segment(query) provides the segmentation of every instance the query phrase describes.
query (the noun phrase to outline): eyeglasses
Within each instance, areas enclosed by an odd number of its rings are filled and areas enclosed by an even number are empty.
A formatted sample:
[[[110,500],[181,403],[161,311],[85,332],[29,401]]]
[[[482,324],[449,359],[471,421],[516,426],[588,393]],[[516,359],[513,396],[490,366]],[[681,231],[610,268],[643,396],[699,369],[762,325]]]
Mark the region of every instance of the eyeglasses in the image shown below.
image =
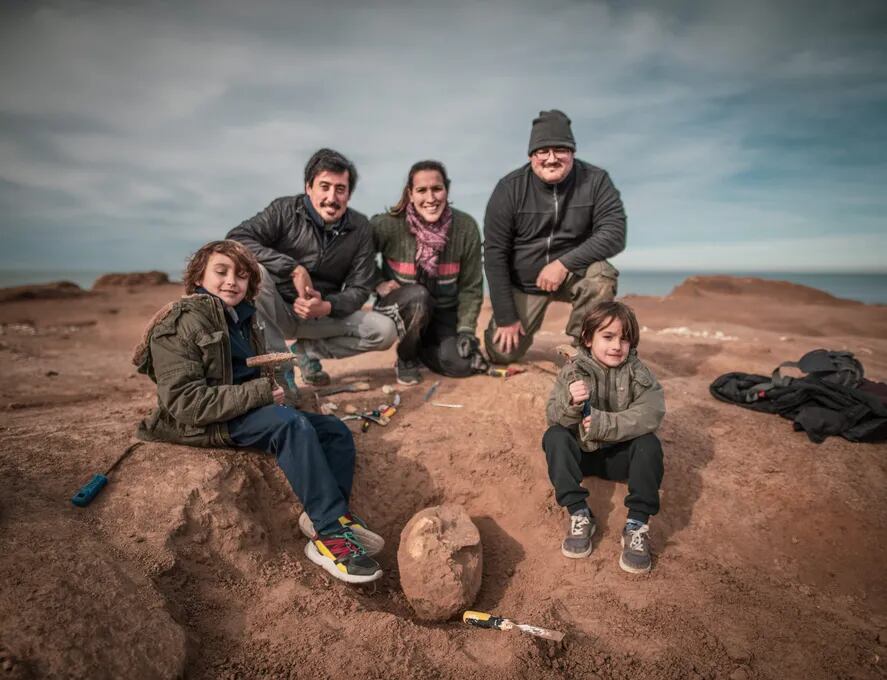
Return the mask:
[[[548,158],[550,154],[554,154],[555,157],[562,160],[569,157],[572,152],[571,149],[564,147],[547,147],[538,149],[533,152],[534,157],[539,160],[543,160]]]

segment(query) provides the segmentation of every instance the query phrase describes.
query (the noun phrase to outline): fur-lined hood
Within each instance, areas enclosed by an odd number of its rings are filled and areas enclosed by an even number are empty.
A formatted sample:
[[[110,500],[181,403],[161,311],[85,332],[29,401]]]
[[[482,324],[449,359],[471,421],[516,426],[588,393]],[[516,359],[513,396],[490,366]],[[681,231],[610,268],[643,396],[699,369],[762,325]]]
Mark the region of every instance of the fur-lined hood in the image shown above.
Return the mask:
[[[198,293],[184,296],[178,300],[168,303],[158,310],[147,324],[140,341],[133,350],[131,361],[139,372],[153,377],[153,368],[150,349],[150,342],[153,337],[173,334],[177,332],[179,320],[185,312],[194,312],[200,315],[207,324],[214,325],[215,319],[220,319],[223,329],[225,322],[221,301],[208,294]]]

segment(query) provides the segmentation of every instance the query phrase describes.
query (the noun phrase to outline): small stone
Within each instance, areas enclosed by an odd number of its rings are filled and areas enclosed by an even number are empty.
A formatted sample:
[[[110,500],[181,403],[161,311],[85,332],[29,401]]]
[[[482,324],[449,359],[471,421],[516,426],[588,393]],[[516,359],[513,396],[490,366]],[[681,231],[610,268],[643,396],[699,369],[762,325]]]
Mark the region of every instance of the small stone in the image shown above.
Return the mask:
[[[397,390],[392,385],[386,384],[381,387],[383,393],[387,394],[391,394],[395,392]]]
[[[749,661],[750,655],[748,651],[741,642],[730,640],[721,640],[728,658],[737,663],[745,663]]]
[[[743,668],[738,668],[732,672],[730,676],[730,680],[747,680],[748,676],[746,672]]]
[[[402,590],[419,619],[436,621],[447,620],[471,606],[480,588],[482,575],[482,546],[479,532],[463,506],[449,504],[424,509],[414,515],[403,529],[397,556]]]

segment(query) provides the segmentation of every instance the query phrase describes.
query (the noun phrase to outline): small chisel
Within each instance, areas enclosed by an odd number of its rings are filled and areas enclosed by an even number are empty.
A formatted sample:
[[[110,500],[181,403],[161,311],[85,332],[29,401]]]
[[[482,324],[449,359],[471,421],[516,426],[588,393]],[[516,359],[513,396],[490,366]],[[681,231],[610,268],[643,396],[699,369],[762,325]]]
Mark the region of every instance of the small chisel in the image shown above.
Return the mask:
[[[518,624],[506,618],[491,615],[487,613],[474,611],[466,611],[463,615],[463,622],[470,625],[478,627],[506,631],[515,628],[525,633],[539,637],[556,641],[561,641],[564,637],[564,633],[526,624]]]
[[[128,456],[138,447],[144,442],[135,442],[125,449],[125,450],[113,463],[104,474],[95,474],[89,482],[79,489],[77,493],[71,498],[71,502],[78,507],[84,507],[90,504],[95,497],[108,482],[108,475]]]

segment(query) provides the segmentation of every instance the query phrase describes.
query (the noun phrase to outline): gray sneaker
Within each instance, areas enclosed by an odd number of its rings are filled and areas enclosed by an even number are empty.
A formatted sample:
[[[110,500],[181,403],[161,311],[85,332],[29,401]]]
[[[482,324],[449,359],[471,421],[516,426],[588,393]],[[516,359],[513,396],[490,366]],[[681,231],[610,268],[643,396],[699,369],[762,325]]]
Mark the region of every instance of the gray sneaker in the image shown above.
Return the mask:
[[[296,357],[297,362],[300,368],[302,379],[307,385],[316,387],[325,386],[330,384],[330,375],[323,370],[320,360],[315,358],[309,357],[305,351],[304,352],[297,341],[290,345],[289,349]]]
[[[591,539],[596,529],[595,519],[586,509],[570,515],[570,525],[567,534],[562,543],[561,553],[566,557],[577,559],[589,556],[592,551],[592,543]]]
[[[650,572],[651,567],[651,555],[648,536],[649,526],[645,524],[639,526],[626,524],[621,539],[623,549],[619,563],[620,567],[626,572],[638,574]]]
[[[418,362],[407,360],[403,360],[398,358],[395,367],[396,379],[399,384],[407,386],[419,384],[422,379]]]

